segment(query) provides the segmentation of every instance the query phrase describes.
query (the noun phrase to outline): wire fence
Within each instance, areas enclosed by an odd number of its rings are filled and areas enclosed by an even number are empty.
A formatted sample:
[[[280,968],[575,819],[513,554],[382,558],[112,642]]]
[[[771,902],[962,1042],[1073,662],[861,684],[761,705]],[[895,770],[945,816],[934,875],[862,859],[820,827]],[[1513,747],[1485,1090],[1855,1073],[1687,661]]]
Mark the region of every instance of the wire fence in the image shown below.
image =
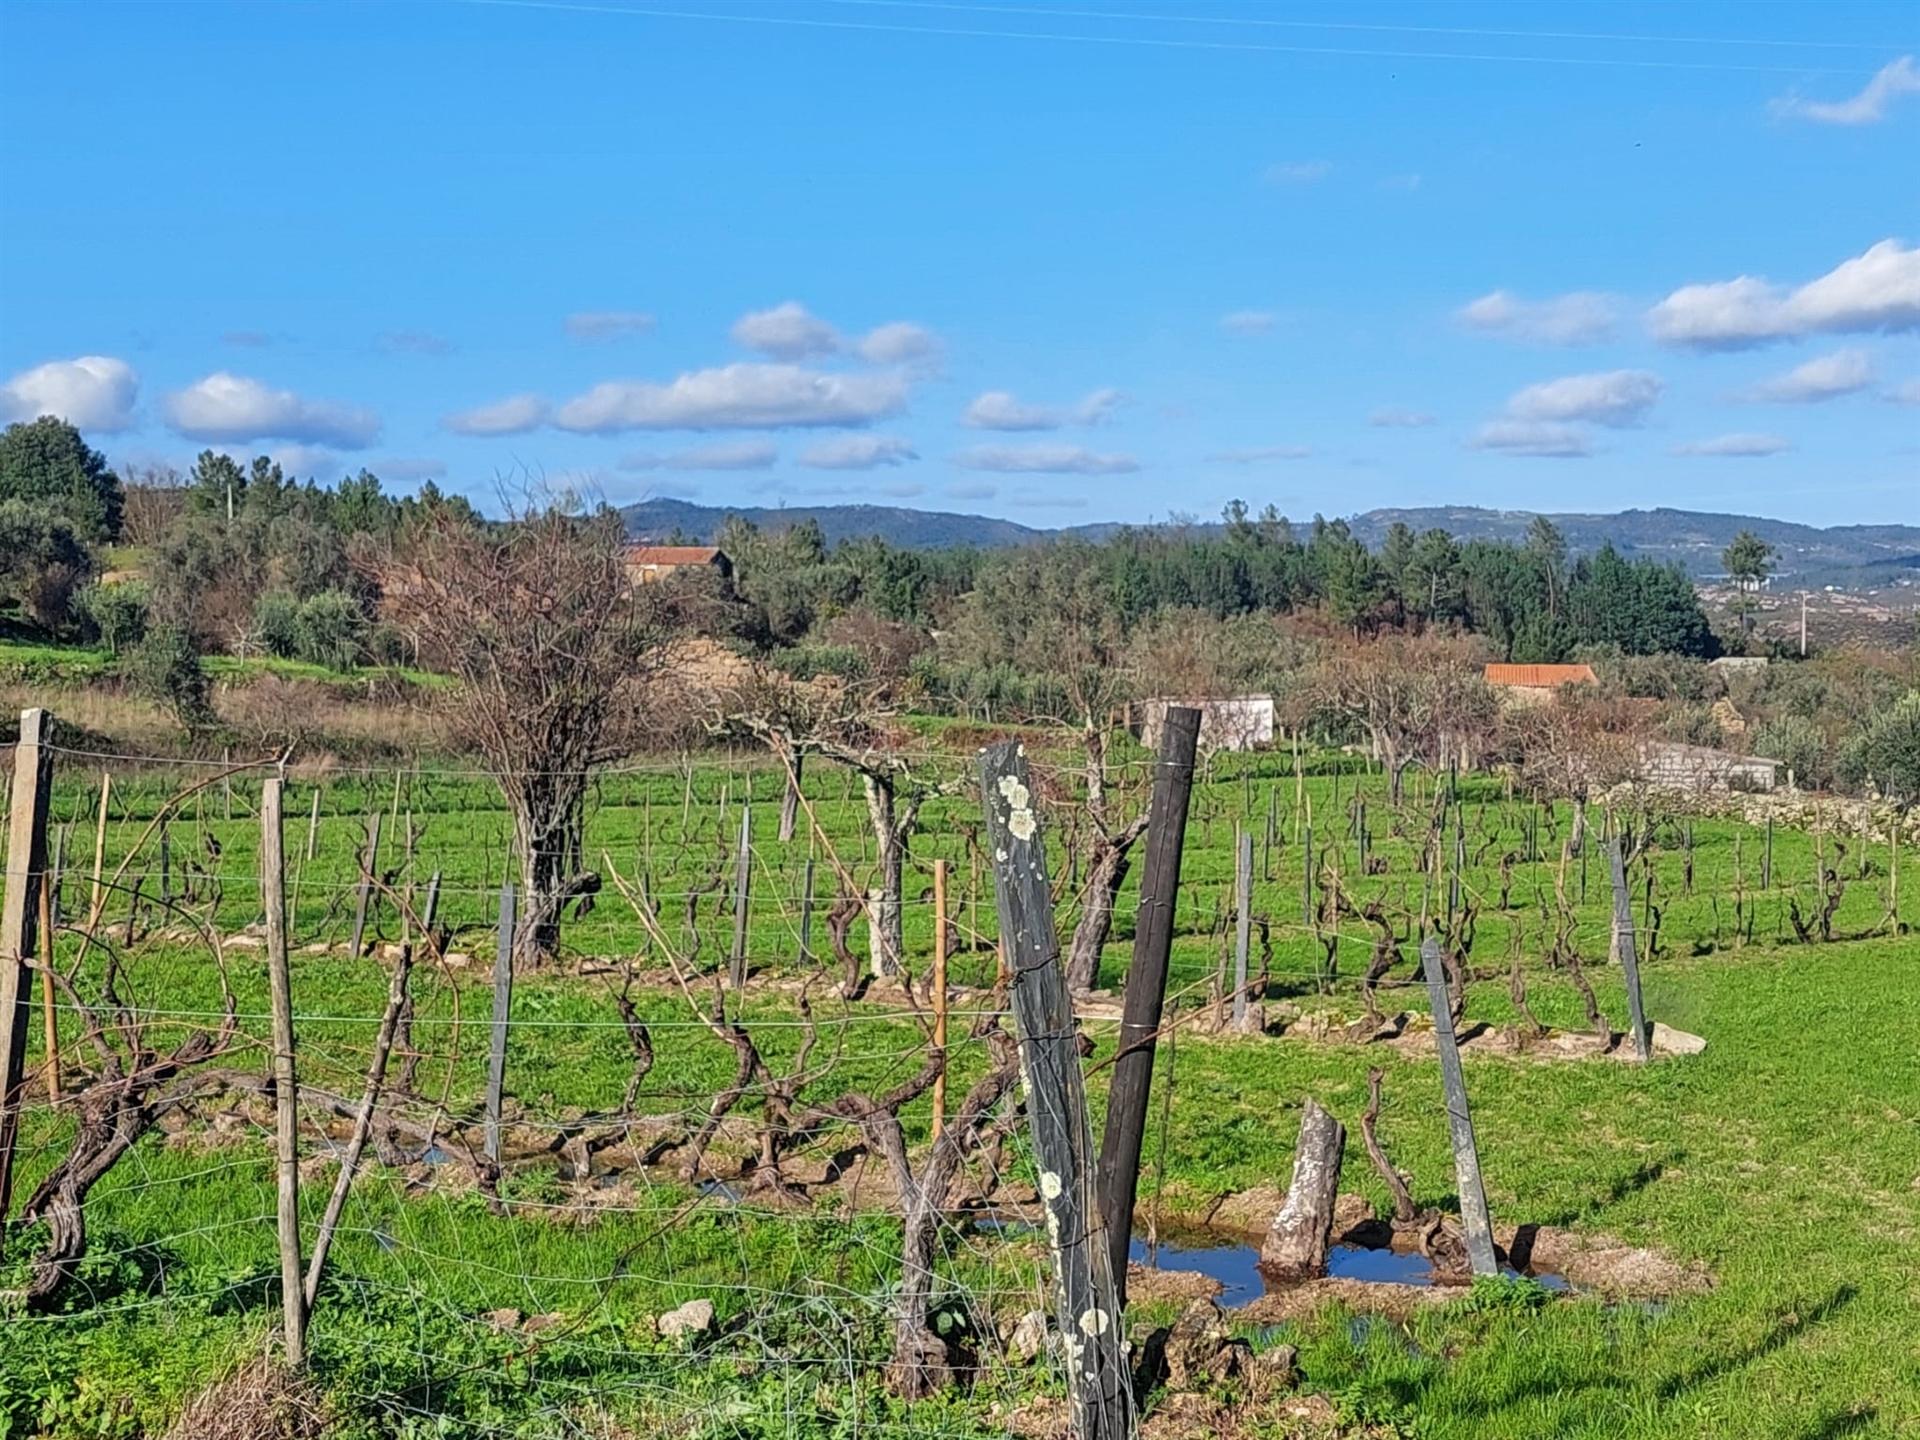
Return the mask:
[[[889,773],[921,791],[895,894],[863,777],[847,768],[808,766],[781,840],[786,771],[734,755],[621,766],[597,773],[576,862],[596,877],[565,904],[555,953],[536,956],[509,925],[507,990],[497,983],[501,890],[524,880],[510,816],[487,776],[469,768],[292,772],[283,793],[284,872],[263,869],[262,816],[278,762],[188,761],[49,746],[41,863],[8,854],[10,872],[41,879],[46,925],[20,1001],[36,1014],[24,1052],[5,1267],[30,1297],[7,1344],[54,1348],[163,1315],[180,1345],[238,1356],[259,1345],[281,1285],[276,1057],[267,911],[284,903],[298,1081],[299,1255],[329,1251],[312,1284],[310,1356],[338,1405],[372,1432],[404,1435],[961,1434],[1063,1396],[1059,1341],[1032,1326],[1052,1297],[1038,1175],[1017,1084],[993,868],[967,752],[924,747]],[[1509,1022],[1508,971],[1526,971],[1532,1010],[1548,1025],[1585,1025],[1577,959],[1604,968],[1616,925],[1606,865],[1575,838],[1575,811],[1492,779],[1431,777],[1395,802],[1376,767],[1223,756],[1197,779],[1179,880],[1163,1033],[1213,1044],[1301,1044],[1289,1021],[1308,1010],[1348,1020],[1399,989],[1419,1008],[1418,936],[1445,933],[1482,1016]],[[1648,965],[1719,951],[1902,930],[1897,839],[1817,835],[1662,813],[1657,804],[1587,816],[1596,837],[1632,838],[1631,901]],[[1144,802],[1154,760],[1122,754],[1094,806],[1079,758],[1041,756],[1035,767],[1063,940],[1112,905],[1080,1012],[1095,1083],[1108,1065],[1140,876],[1098,862]],[[967,1380],[967,1407],[899,1401],[902,1303]],[[945,1130],[960,1155],[931,1215],[932,1281],[904,1303],[916,1203]],[[1250,1036],[1227,1033],[1224,1007],[1241,988],[1268,1011]],[[1142,1193],[1158,1194],[1169,1167],[1165,1124],[1143,1158]]]

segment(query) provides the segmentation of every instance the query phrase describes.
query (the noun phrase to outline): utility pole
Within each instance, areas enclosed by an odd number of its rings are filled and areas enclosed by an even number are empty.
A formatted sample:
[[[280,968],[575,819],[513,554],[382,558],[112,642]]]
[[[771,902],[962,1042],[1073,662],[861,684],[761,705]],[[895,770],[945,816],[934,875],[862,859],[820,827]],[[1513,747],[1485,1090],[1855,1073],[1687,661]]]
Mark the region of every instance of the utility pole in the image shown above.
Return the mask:
[[[1808,652],[1808,592],[1803,590],[1800,597],[1800,624],[1799,651],[1800,657],[1804,659]]]

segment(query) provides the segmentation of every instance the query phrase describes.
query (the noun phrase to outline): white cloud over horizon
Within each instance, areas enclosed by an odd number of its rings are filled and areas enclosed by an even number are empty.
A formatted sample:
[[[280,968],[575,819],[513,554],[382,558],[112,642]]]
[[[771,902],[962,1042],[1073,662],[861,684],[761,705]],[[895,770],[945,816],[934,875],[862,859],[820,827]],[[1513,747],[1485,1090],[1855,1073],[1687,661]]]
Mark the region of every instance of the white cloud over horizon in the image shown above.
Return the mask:
[[[308,399],[288,389],[276,389],[254,379],[221,370],[167,396],[163,404],[171,429],[185,437],[201,441],[243,442],[273,439],[351,450],[364,448],[378,438],[382,426],[378,415],[369,409],[331,401]]]
[[[1762,458],[1786,452],[1792,448],[1791,442],[1784,437],[1771,434],[1742,432],[1726,434],[1699,441],[1686,442],[1673,446],[1670,453],[1679,457]]]
[[[1886,119],[1894,101],[1900,97],[1920,93],[1920,69],[1912,55],[1903,55],[1884,66],[1871,77],[1856,95],[1840,101],[1819,102],[1792,95],[1775,99],[1772,107],[1776,115],[1832,125],[1859,126],[1879,123]]]
[[[1639,370],[1617,370],[1567,376],[1523,388],[1510,398],[1506,411],[1511,418],[1523,421],[1556,423],[1589,422],[1618,428],[1636,424],[1659,399],[1665,383],[1651,372]]]
[[[657,325],[656,317],[648,311],[614,309],[571,312],[564,318],[563,326],[568,336],[577,341],[603,341],[651,332]]]
[[[1739,349],[1821,333],[1901,332],[1920,329],[1920,249],[1907,248],[1895,239],[1886,239],[1827,273],[1790,291],[1756,276],[1744,275],[1728,281],[1682,286],[1653,307],[1646,316],[1653,337],[1667,344],[1703,350]]]
[[[1537,301],[1527,301],[1507,290],[1496,290],[1468,303],[1455,312],[1456,321],[1477,332],[1531,343],[1571,346],[1597,343],[1611,337],[1616,317],[1616,304],[1612,297],[1598,292],[1573,292]]]
[[[1071,406],[1036,405],[1021,401],[1009,391],[997,390],[982,392],[968,406],[961,421],[970,428],[1011,432],[1053,430],[1072,425],[1094,425],[1107,418],[1126,398],[1120,390],[1104,387],[1091,392]]]
[[[1515,456],[1538,458],[1586,458],[1594,452],[1587,433],[1576,426],[1557,422],[1513,419],[1497,419],[1484,423],[1467,442],[1470,448],[1493,451]]]
[[[939,337],[922,325],[905,321],[887,322],[859,337],[848,337],[799,302],[790,300],[764,310],[747,313],[735,322],[730,333],[736,343],[781,361],[796,361],[849,353],[874,364],[903,365],[929,362],[943,350]]]
[[[1276,326],[1277,318],[1272,312],[1254,309],[1245,309],[1224,314],[1219,321],[1220,329],[1229,334],[1245,337],[1269,334]]]
[[[670,382],[605,381],[557,407],[551,421],[560,429],[583,433],[608,433],[639,429],[770,429],[844,426],[860,427],[904,411],[910,393],[906,379],[896,372],[849,374],[815,371],[791,364],[741,363],[683,373]]]
[[[1205,457],[1209,462],[1246,465],[1279,460],[1296,460],[1310,457],[1313,453],[1310,447],[1297,445],[1275,445],[1269,446],[1230,448],[1210,453]]]
[[[765,470],[778,460],[778,449],[771,440],[758,439],[722,442],[671,453],[631,453],[620,458],[616,468],[629,472],[647,472],[661,470],[733,471]]]
[[[542,397],[531,393],[520,393],[500,400],[447,415],[441,420],[442,427],[454,433],[478,437],[526,433],[545,423],[550,407]]]
[[[1856,393],[1867,388],[1874,382],[1875,374],[1871,356],[1863,349],[1843,349],[1805,362],[1785,373],[1755,385],[1742,398],[1763,402],[1784,403],[1813,403]]]
[[[1109,475],[1137,472],[1140,467],[1136,458],[1129,454],[1101,453],[1074,444],[1043,444],[1025,445],[981,445],[960,451],[953,457],[955,463],[967,469],[1012,474],[1060,474]]]
[[[114,357],[91,355],[67,360],[49,361],[16,374],[0,386],[0,422],[29,421],[51,414],[80,429],[112,433],[132,427],[139,384],[137,374],[127,362]]]
[[[901,438],[864,434],[854,434],[824,440],[804,450],[798,458],[801,465],[811,468],[831,470],[868,470],[902,465],[919,458],[911,443]]]

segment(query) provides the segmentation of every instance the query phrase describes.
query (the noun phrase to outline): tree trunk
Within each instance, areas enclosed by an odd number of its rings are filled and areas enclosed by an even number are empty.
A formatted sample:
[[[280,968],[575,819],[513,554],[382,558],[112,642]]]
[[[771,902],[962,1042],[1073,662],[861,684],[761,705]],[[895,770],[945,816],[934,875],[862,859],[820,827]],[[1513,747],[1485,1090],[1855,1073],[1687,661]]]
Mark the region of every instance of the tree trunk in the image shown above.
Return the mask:
[[[1086,762],[1087,804],[1091,815],[1104,823],[1106,808],[1106,793],[1105,776],[1107,744],[1105,731],[1089,710],[1083,716],[1083,727]]]
[[[1145,829],[1147,816],[1142,816],[1127,828],[1098,842],[1082,894],[1080,918],[1072,935],[1066,965],[1066,976],[1070,990],[1079,995],[1091,991],[1097,983],[1100,956],[1110,933],[1117,895],[1126,880],[1132,846]]]
[[[778,841],[783,844],[791,842],[795,828],[800,797],[799,783],[801,779],[804,754],[794,753],[791,757],[791,770],[787,778],[779,816]]]
[[[514,818],[514,837],[519,859],[522,914],[515,946],[516,963],[538,965],[550,959],[558,952],[564,906],[590,886],[579,868],[583,849],[585,777],[570,775],[533,776],[509,796]]]
[[[1285,1203],[1270,1225],[1261,1250],[1261,1267],[1278,1276],[1297,1280],[1321,1276],[1325,1271],[1345,1138],[1344,1127],[1310,1097],[1304,1106],[1291,1183]]]

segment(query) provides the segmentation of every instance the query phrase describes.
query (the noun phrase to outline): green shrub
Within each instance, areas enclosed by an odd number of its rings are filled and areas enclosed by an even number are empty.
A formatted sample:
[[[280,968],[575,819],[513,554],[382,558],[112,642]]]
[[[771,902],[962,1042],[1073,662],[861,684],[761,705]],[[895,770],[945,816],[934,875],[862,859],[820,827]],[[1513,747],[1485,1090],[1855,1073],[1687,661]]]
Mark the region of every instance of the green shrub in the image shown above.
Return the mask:
[[[1818,725],[1804,716],[1786,713],[1762,726],[1754,734],[1752,744],[1753,753],[1766,758],[1778,760],[1790,768],[1798,784],[1811,787],[1823,787],[1831,782],[1835,769],[1833,748]]]
[[[296,658],[342,672],[352,670],[361,658],[367,620],[354,598],[343,591],[333,589],[319,592],[301,603],[293,620],[293,650]]]
[[[211,684],[190,631],[179,625],[164,625],[151,630],[123,661],[123,672],[135,690],[169,707],[183,728],[191,733],[209,728],[216,719],[211,700]]]
[[[126,582],[111,584],[90,584],[76,596],[76,606],[90,624],[102,645],[114,656],[119,656],[142,640],[146,633],[148,622],[148,595],[144,585]]]
[[[256,642],[269,653],[281,658],[294,658],[297,644],[297,617],[301,607],[299,599],[291,590],[277,587],[263,592],[255,602],[252,619]]]

